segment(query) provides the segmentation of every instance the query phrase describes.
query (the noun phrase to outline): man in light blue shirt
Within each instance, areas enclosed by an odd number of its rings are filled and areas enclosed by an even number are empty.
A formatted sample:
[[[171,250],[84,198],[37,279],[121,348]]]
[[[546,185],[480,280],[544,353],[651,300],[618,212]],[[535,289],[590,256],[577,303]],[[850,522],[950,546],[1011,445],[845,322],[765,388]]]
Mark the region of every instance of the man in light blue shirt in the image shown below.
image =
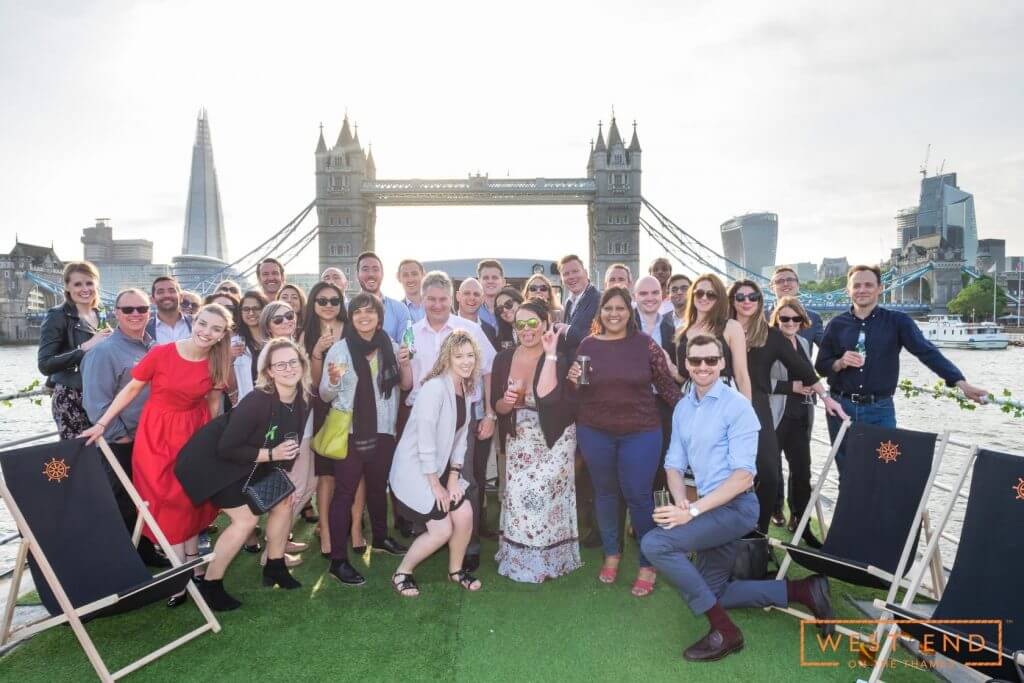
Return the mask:
[[[356,268],[358,281],[362,291],[372,295],[382,302],[384,312],[383,329],[394,342],[400,345],[407,325],[411,320],[409,310],[402,302],[383,295],[381,288],[383,277],[383,269],[381,259],[373,252],[366,251],[360,254],[357,258]]]
[[[420,322],[425,316],[425,310],[422,300],[421,284],[425,274],[424,267],[420,261],[406,258],[402,260],[399,265],[397,277],[404,290],[405,294],[403,301],[409,312],[413,323]]]
[[[693,384],[674,410],[671,441],[665,461],[667,483],[675,504],[655,508],[653,518],[661,528],[654,528],[641,539],[642,552],[668,581],[675,586],[694,614],[704,614],[710,622],[710,632],[682,652],[685,659],[696,662],[715,661],[743,648],[743,635],[725,611],[736,607],[788,606],[791,600],[806,606],[818,619],[833,619],[827,579],[819,575],[796,581],[732,580],[731,576],[740,544],[739,539],[756,527],[760,506],[753,492],[759,424],[750,402],[737,391],[718,380],[724,366],[722,342],[713,337],[701,335],[688,342],[686,364]],[[687,499],[683,472],[690,467],[697,485],[698,499],[692,502]],[[696,552],[696,560],[691,562],[688,554]]]

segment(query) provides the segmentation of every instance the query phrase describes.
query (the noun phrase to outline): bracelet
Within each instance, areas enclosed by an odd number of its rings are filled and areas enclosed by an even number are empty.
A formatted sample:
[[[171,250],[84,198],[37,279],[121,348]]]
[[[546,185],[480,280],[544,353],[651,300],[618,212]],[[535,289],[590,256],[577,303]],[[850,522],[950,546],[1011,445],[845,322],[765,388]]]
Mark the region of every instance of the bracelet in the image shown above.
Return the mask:
[[[269,448],[268,449],[268,462],[272,462],[273,458],[273,452],[272,454],[273,449]]]
[[[108,426],[104,423],[100,422],[96,422],[95,424],[104,428],[104,431],[107,427]]]
[[[325,356],[313,354],[313,359],[318,360],[323,360]]]
[[[548,361],[553,361],[557,362],[558,358],[557,355],[546,355],[545,358]]]

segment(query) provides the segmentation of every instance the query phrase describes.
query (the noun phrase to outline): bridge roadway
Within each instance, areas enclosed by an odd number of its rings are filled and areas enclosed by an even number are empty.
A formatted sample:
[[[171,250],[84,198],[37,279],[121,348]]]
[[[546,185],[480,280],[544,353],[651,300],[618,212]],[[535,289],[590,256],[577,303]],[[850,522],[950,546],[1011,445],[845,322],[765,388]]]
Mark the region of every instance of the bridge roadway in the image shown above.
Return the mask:
[[[594,200],[597,191],[596,182],[591,178],[577,178],[491,179],[486,176],[471,176],[466,179],[423,180],[419,179],[393,180],[363,180],[360,191],[363,198],[377,205],[388,205],[392,206],[528,204],[559,205],[585,204]]]

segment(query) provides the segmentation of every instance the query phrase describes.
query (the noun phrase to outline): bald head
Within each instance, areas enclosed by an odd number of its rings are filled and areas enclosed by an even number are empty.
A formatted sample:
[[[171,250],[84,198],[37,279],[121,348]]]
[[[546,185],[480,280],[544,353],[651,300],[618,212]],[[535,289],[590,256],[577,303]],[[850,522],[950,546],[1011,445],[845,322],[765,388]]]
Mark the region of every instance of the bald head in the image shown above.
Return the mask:
[[[324,270],[321,276],[321,280],[332,284],[339,288],[343,293],[347,286],[347,278],[343,272],[339,268],[333,267],[329,267]]]
[[[661,284],[657,278],[650,275],[639,277],[634,286],[634,299],[638,308],[642,313],[649,314],[656,314],[661,305],[662,300],[661,291]]]
[[[460,285],[456,294],[456,298],[460,317],[476,321],[478,315],[478,311],[483,301],[484,291],[480,282],[475,278],[467,278]]]

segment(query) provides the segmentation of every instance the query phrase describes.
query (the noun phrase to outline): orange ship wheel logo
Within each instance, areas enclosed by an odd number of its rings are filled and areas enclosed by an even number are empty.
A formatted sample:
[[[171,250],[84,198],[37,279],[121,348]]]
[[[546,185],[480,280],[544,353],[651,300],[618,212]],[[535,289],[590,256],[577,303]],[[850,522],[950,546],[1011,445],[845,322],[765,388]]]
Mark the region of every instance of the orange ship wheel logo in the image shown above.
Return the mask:
[[[53,458],[44,464],[43,474],[47,477],[50,482],[59,482],[69,477],[70,468],[63,459],[59,460]]]
[[[1015,498],[1018,500],[1024,500],[1024,477],[1020,477],[1018,481],[1017,485],[1013,487],[1017,497]]]
[[[888,464],[896,461],[900,453],[899,446],[891,441],[881,442],[879,448],[875,449],[879,453],[878,459]]]

